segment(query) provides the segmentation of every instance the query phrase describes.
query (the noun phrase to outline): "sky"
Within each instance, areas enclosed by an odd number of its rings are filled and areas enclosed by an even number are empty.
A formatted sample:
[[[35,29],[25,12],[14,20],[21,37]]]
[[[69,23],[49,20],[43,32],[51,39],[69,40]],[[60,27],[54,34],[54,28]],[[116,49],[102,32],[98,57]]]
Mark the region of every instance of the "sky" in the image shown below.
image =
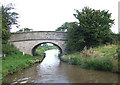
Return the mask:
[[[78,20],[72,15],[76,13],[75,10],[75,9],[80,10],[86,6],[92,8],[92,9],[101,10],[109,10],[109,13],[112,13],[112,15],[111,19],[115,19],[115,25],[113,25],[111,29],[114,33],[118,33],[118,4],[119,0],[2,0],[1,4],[6,4],[11,3],[15,4],[14,9],[15,7],[15,13],[16,11],[19,15],[19,17],[18,22],[20,26],[18,30],[14,25],[13,28],[11,31],[14,32],[18,31],[20,29],[25,28],[29,28],[34,30],[32,31],[55,31],[55,29],[56,29],[66,22],[74,22]]]

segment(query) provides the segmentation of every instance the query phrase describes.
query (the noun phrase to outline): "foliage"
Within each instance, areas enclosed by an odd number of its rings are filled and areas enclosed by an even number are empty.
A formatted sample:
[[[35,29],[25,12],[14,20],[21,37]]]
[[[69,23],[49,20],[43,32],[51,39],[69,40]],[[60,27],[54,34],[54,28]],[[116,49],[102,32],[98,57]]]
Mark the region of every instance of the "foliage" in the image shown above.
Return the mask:
[[[8,6],[3,6],[2,4],[2,17],[3,21],[2,24],[3,22],[3,27],[5,27],[8,29],[12,29],[12,25],[18,25],[17,21],[18,15],[19,14],[15,12],[11,12],[11,10],[15,9],[14,8],[11,2],[10,4],[6,5]],[[8,27],[9,28],[7,28],[7,27]]]
[[[20,29],[19,31],[16,32],[29,32],[34,30],[32,29],[26,28],[22,28],[24,29]]]
[[[88,49],[84,48],[84,50],[83,51],[72,54],[69,54],[61,56],[61,58],[65,60],[66,61],[67,61],[71,64],[78,65],[82,68],[94,70],[100,70],[109,71],[116,72],[120,72],[120,70],[117,69],[120,69],[120,67],[118,67],[118,59],[115,58],[119,55],[117,54],[118,46],[119,45],[113,45],[113,44],[111,45],[105,45],[92,48]]]
[[[2,40],[2,11],[0,10],[0,45],[1,45],[1,40]],[[1,9],[1,8],[0,8]]]
[[[5,44],[6,44],[11,34],[8,30],[4,29],[2,29],[2,43]]]
[[[15,54],[16,54],[20,51],[17,49],[16,48],[13,44],[8,43],[6,44],[2,44],[2,50],[3,54],[6,54],[6,56],[8,55]]]
[[[18,26],[17,20],[18,18],[18,13],[14,12],[12,12],[14,8],[12,4],[11,3],[6,6],[3,6],[3,5],[0,7],[2,11],[2,35],[3,43],[6,43],[10,36],[10,29],[12,29],[12,25],[16,25],[17,28]]]
[[[113,43],[118,44],[120,43],[120,34],[112,34],[113,42]]]
[[[71,51],[80,51],[85,46],[85,43],[84,44],[85,40],[84,40],[84,36],[82,35],[82,31],[81,30],[79,30],[79,26],[78,26],[78,23],[72,23],[71,28],[69,28],[69,30],[67,32],[68,41],[67,41],[67,50],[68,50],[68,52],[71,52]],[[78,30],[77,29],[78,29]],[[79,31],[78,31],[79,30]],[[81,32],[80,31],[81,31]]]
[[[91,58],[79,58],[79,60],[76,56],[75,58],[71,58],[69,62],[75,64],[79,64],[80,66],[80,67],[93,70],[98,70],[111,71],[112,69],[112,63],[109,57],[104,57],[102,58],[98,57],[93,59]]]
[[[118,53],[118,69],[120,73],[120,45],[119,45],[117,52]],[[120,44],[120,43],[119,43]]]
[[[35,54],[38,55],[44,54],[45,52],[45,51],[53,49],[59,49],[55,46],[45,46],[48,44],[43,44],[43,46],[41,46],[37,47],[36,52]]]
[[[110,11],[103,10],[103,11],[92,9],[88,7],[85,7],[81,10],[83,11],[76,10],[76,14],[74,14],[75,18],[79,21],[78,23],[74,23],[68,30],[68,39],[69,37],[68,44],[68,51],[80,51],[86,46],[88,47],[93,46],[97,46],[101,44],[113,43],[111,42],[113,41],[112,34],[113,34],[111,30],[110,31],[110,27],[111,27],[113,23],[114,25],[114,20],[110,19],[111,17],[111,13],[108,12]]]
[[[6,44],[1,45],[3,46],[3,54],[7,54],[2,58],[2,74],[3,80],[5,76],[9,74],[13,74],[13,73],[23,69],[27,67],[32,65],[32,64],[36,62],[33,62],[37,59],[41,61],[43,57],[44,56],[40,57],[35,57],[34,55],[34,57],[27,54],[26,53],[23,57],[22,51],[21,53],[13,44],[8,43]]]
[[[57,28],[56,31],[60,31],[64,32],[68,30],[70,26],[71,23],[67,22],[65,22],[62,26]]]

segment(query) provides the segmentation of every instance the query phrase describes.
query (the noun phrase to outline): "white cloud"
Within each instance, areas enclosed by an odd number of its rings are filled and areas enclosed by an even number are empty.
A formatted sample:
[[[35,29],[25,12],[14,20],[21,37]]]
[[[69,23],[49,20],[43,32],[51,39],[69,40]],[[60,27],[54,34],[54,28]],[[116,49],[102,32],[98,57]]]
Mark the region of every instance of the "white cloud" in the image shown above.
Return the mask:
[[[86,6],[90,6],[88,7],[96,9],[105,10],[103,9],[109,10],[110,13],[112,13],[112,19],[115,19],[115,25],[111,28],[113,32],[118,32],[118,1],[120,0],[4,0],[2,1],[8,3],[13,2],[11,3],[15,4],[16,12],[18,12],[20,16],[19,20],[20,28],[22,28],[26,27],[31,28],[35,31],[45,31],[49,30],[50,31],[54,31],[57,27],[61,26],[64,22],[70,22],[77,21],[73,15],[73,13],[75,13],[74,9],[78,9],[79,10]],[[14,28],[12,31],[16,31]]]

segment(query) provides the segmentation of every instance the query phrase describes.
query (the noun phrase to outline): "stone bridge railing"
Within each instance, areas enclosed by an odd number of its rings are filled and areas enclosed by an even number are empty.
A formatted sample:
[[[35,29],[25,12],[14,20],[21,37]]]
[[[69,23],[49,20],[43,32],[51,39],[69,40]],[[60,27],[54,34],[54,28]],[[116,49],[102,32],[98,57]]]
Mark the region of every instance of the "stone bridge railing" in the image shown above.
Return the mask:
[[[59,40],[66,41],[67,40],[66,36],[66,32],[62,32],[50,31],[34,31],[32,32],[26,32],[16,33],[12,33],[11,38],[10,36],[10,41],[14,41],[12,42],[18,41],[16,42],[21,41],[35,40]]]

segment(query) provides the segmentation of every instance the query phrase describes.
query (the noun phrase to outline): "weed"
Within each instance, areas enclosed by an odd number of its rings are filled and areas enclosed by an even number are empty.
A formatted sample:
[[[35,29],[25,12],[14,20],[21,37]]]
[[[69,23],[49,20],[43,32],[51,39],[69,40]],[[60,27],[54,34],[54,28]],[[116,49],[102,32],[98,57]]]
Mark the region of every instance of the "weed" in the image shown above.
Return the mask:
[[[88,49],[85,47],[83,51],[72,54],[67,55],[63,55],[62,58],[66,60],[68,60],[69,63],[72,64],[78,65],[83,68],[94,70],[102,70],[107,71],[118,72],[118,67],[119,69],[118,64],[118,59],[113,56],[117,56],[117,50],[116,52],[117,48],[117,45],[115,45],[111,44],[113,45],[108,45],[100,46],[93,48]]]

